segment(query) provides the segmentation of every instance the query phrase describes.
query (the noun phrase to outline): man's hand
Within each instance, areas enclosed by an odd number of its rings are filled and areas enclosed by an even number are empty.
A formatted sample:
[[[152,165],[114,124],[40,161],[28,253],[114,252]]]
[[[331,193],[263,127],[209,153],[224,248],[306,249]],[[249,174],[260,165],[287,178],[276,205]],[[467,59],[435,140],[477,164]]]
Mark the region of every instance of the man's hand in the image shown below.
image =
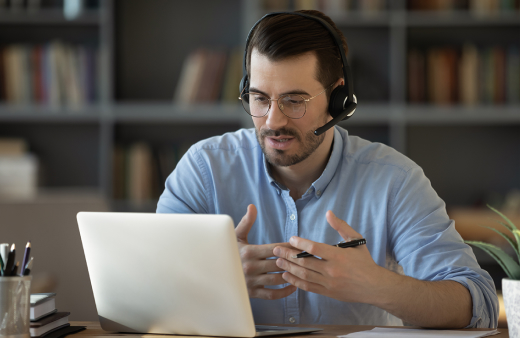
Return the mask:
[[[374,261],[365,245],[352,248],[337,248],[329,244],[319,243],[298,237],[291,237],[290,245],[300,250],[279,246],[274,249],[274,254],[279,257],[276,262],[279,268],[286,271],[282,276],[285,281],[303,290],[324,295],[344,302],[361,302],[366,303],[370,301],[371,295],[377,287],[376,283],[381,282],[381,278],[387,270],[377,265]],[[328,211],[325,216],[328,222],[342,237],[345,241],[362,237],[345,222],[334,215],[332,211]],[[302,251],[305,251],[321,258],[312,257],[304,258],[292,258]]]
[[[271,273],[285,271],[276,265],[276,259],[266,259],[274,256],[273,251],[274,247],[293,248],[289,243],[277,243],[261,245],[250,245],[247,240],[247,236],[257,217],[257,210],[255,206],[250,204],[245,215],[235,229],[244,273],[248,290],[249,296],[253,298],[272,299],[278,299],[286,297],[296,291],[296,287],[292,285],[279,289],[271,289],[263,287],[268,286],[279,285],[287,283],[282,277],[282,273]]]
[[[422,281],[406,276],[399,275],[376,264],[365,245],[351,248],[338,248],[327,244],[319,243],[297,237],[291,237],[290,244],[299,250],[279,246],[274,249],[274,254],[279,257],[276,265],[285,271],[282,276],[288,282],[303,290],[324,295],[341,301],[371,304],[383,309],[411,324],[429,328],[462,328],[468,325],[472,317],[472,298],[467,288],[456,281]],[[345,222],[328,210],[326,217],[329,224],[347,241],[353,238],[363,238]],[[312,257],[304,258],[292,258],[302,251],[305,251],[321,258]]]

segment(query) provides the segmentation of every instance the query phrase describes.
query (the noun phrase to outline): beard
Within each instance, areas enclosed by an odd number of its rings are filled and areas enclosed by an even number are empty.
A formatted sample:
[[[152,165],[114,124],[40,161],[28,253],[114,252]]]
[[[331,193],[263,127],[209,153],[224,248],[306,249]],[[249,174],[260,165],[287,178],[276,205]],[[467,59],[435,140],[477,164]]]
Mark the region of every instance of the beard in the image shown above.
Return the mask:
[[[300,163],[306,159],[321,145],[325,138],[325,132],[317,137],[314,133],[315,128],[307,132],[302,136],[294,129],[285,127],[277,130],[273,130],[266,128],[261,128],[261,131],[255,128],[255,134],[268,163],[275,166],[286,167]],[[287,154],[287,151],[278,149],[271,149],[267,150],[265,144],[265,138],[269,136],[279,136],[282,135],[293,136],[301,146],[299,152],[293,155]]]

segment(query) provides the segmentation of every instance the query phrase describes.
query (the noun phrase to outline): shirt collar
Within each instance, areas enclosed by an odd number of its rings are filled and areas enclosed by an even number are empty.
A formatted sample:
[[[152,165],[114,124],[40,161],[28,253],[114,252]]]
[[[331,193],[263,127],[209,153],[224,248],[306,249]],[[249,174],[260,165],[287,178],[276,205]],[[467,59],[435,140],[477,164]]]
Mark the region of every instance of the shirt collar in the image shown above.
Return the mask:
[[[343,150],[343,140],[341,134],[335,127],[334,130],[333,149],[326,167],[321,176],[313,183],[305,195],[310,192],[309,190],[314,189],[315,197],[319,199],[323,194],[326,188],[332,179],[337,169]],[[262,151],[262,156],[263,160],[265,173],[271,185],[277,188],[279,194],[281,190],[287,189],[280,184],[272,177],[269,165],[265,157],[265,155]]]

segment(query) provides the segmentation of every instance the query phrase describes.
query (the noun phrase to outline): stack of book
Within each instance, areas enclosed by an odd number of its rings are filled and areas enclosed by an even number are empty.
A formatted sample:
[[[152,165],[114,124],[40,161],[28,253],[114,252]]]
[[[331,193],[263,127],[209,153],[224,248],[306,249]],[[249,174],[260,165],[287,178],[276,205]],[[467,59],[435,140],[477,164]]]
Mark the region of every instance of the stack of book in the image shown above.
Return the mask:
[[[31,337],[42,337],[50,333],[70,326],[68,318],[69,318],[70,312],[58,312],[56,308],[55,299],[56,293],[38,293],[30,295],[30,333]]]

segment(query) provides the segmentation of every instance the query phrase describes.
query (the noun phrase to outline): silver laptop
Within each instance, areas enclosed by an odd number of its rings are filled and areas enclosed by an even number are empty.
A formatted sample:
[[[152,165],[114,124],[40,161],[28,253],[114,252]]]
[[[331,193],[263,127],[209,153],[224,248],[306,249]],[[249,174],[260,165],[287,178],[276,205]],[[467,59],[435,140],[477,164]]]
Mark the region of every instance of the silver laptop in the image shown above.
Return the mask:
[[[79,212],[77,218],[82,242],[101,326],[105,331],[192,335],[246,337],[303,333],[322,330],[317,328],[273,327],[255,327],[250,303],[242,268],[232,219],[225,215],[172,214],[89,212]]]

